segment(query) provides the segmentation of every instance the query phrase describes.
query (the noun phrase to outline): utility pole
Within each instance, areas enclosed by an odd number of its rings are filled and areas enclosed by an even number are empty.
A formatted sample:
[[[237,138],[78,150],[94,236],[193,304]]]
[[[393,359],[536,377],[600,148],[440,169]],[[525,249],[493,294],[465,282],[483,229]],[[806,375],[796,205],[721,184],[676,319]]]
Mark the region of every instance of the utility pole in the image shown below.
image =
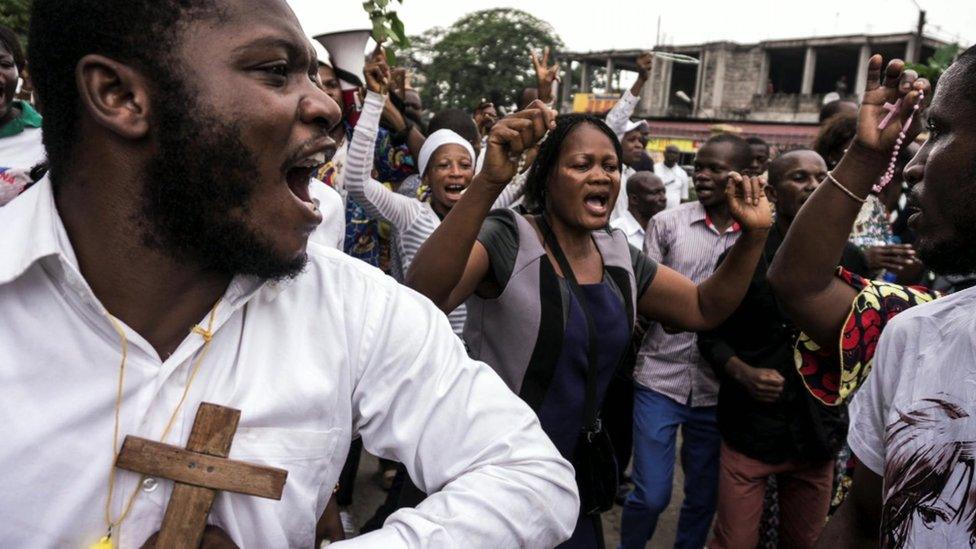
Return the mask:
[[[918,63],[922,63],[925,61],[921,59],[924,27],[926,22],[926,11],[919,7],[919,11],[916,31],[915,36],[914,53],[913,51],[914,62]]]
[[[657,30],[655,48],[661,45],[661,15],[659,14],[657,21]]]

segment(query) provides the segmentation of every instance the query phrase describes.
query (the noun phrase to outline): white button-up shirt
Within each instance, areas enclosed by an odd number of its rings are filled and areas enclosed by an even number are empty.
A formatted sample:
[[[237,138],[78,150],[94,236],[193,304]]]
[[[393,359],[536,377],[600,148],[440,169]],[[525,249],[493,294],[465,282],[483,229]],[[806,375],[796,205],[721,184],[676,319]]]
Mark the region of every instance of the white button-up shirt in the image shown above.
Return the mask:
[[[690,178],[683,168],[676,164],[670,168],[662,162],[654,165],[654,173],[660,177],[665,186],[666,192],[667,204],[666,209],[671,209],[676,207],[681,204],[683,200],[688,200],[690,195]]]
[[[619,229],[624,232],[630,245],[639,250],[643,250],[645,239],[645,230],[629,210],[623,210],[623,214],[610,223],[612,228]]]
[[[289,470],[281,502],[225,492],[218,495],[209,518],[243,547],[311,547],[316,523],[336,483],[352,437],[360,433],[369,452],[403,462],[418,487],[432,495],[415,509],[402,509],[390,517],[382,529],[338,545],[353,547],[549,547],[568,537],[577,522],[578,502],[573,471],[542,431],[533,412],[486,365],[469,359],[443,314],[427,300],[370,267],[334,251],[310,243],[308,268],[291,282],[274,284],[243,276],[232,280],[217,310],[213,340],[166,442],[184,447],[199,403],[210,402],[243,411],[229,457]],[[113,421],[120,362],[120,340],[82,274],[55,206],[50,183],[45,179],[0,211],[0,319],[0,418],[0,547],[87,547],[105,534],[104,509],[113,454]],[[119,432],[158,440],[187,383],[190,367],[202,350],[203,338],[191,332],[170,357],[162,361],[151,345],[137,333],[124,326],[128,346]],[[138,547],[159,527],[174,483],[165,479],[140,480],[139,474],[119,470],[111,513],[118,518],[130,494],[137,493],[131,512],[112,538],[123,547]]]

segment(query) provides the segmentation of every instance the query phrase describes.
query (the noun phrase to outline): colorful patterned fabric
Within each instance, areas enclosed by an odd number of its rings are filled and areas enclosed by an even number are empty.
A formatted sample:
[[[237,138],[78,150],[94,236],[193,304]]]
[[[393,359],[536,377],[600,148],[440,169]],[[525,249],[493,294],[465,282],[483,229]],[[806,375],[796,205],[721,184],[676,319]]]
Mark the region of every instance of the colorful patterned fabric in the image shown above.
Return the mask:
[[[861,385],[870,372],[876,346],[886,323],[901,312],[911,307],[937,299],[940,294],[923,287],[911,287],[865,279],[839,267],[837,276],[847,284],[859,291],[842,329],[837,355],[821,348],[804,333],[800,333],[794,352],[796,366],[807,388],[813,396],[826,405],[835,406],[846,403]]]
[[[863,250],[873,246],[887,245],[893,243],[892,232],[886,211],[879,198],[870,194],[861,209],[853,225],[849,241]]]
[[[379,268],[388,274],[398,270],[392,260],[391,229],[389,225],[369,216],[361,206],[351,199],[346,199],[346,231],[344,249],[345,253]],[[405,179],[416,172],[414,160],[405,144],[398,146],[392,143],[390,132],[381,127],[378,131],[374,160],[374,178],[393,189]],[[337,186],[337,169],[330,161],[318,171],[316,177],[333,187]],[[347,140],[352,138],[352,128],[347,126]]]

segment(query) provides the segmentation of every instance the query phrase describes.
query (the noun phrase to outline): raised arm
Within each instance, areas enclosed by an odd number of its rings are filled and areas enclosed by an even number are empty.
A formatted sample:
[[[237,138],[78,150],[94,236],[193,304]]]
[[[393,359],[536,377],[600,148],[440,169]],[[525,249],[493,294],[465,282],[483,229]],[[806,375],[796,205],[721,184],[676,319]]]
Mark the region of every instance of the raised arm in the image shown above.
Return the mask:
[[[880,55],[873,55],[869,62],[868,82],[858,116],[858,130],[854,141],[827,181],[819,187],[807,201],[793,222],[769,270],[769,281],[780,303],[797,326],[824,349],[837,349],[840,332],[857,292],[834,276],[835,270],[863,201],[883,173],[900,132],[914,105],[919,102],[919,90],[930,96],[930,84],[912,71],[905,71],[903,61],[892,60],[885,70],[882,84],[882,60]],[[886,102],[894,103],[903,98],[903,106],[899,114],[882,130],[878,127],[889,111],[883,107]],[[918,135],[921,116],[915,116],[911,127],[907,130],[904,142],[909,143]]]
[[[353,425],[371,454],[402,462],[414,483],[429,496],[414,509],[402,509],[390,517],[380,529],[341,543],[337,547],[388,548],[453,547],[553,547],[571,536],[580,509],[572,466],[563,459],[541,428],[534,412],[486,365],[469,359],[461,342],[451,331],[447,319],[424,299],[401,288],[386,289],[389,283],[371,290],[377,297],[388,293],[387,306],[364,311],[362,324],[356,324],[357,316],[347,315],[347,327],[363,326],[362,349],[352,360],[358,364],[351,404]],[[393,320],[409,318],[409,323]]]
[[[544,49],[541,59],[536,55],[535,51],[530,52],[531,59],[537,78],[538,99],[548,105],[552,105],[556,100],[556,90],[558,85],[560,65],[558,63],[550,66],[548,64],[550,53],[550,49],[547,45]]]
[[[538,100],[525,109],[503,119],[494,125],[489,135],[484,167],[438,227],[419,249],[406,277],[406,284],[429,298],[443,310],[450,312],[477,290],[486,277],[490,264],[486,249],[476,240],[483,222],[499,195],[516,173],[518,155],[536,144],[555,123],[555,113]]]
[[[624,92],[612,109],[606,114],[605,121],[620,139],[623,135],[626,125],[632,115],[638,103],[641,91],[649,76],[652,65],[652,54],[645,53],[637,58],[636,62],[639,68],[638,78],[629,90]]]
[[[386,100],[386,89],[389,72],[384,60],[375,56],[365,68],[365,74],[368,88],[362,112],[350,142],[343,179],[345,189],[353,200],[364,208],[370,216],[386,220],[402,230],[409,226],[417,217],[419,210],[417,201],[393,192],[372,178],[373,159],[378,128]]]
[[[730,212],[743,228],[743,232],[715,273],[698,286],[683,275],[663,265],[659,266],[655,278],[639,300],[637,309],[641,315],[668,326],[688,331],[704,331],[718,326],[736,309],[744,296],[764,247],[772,220],[771,209],[763,191],[763,181],[758,177],[741,176],[733,171],[726,189]]]

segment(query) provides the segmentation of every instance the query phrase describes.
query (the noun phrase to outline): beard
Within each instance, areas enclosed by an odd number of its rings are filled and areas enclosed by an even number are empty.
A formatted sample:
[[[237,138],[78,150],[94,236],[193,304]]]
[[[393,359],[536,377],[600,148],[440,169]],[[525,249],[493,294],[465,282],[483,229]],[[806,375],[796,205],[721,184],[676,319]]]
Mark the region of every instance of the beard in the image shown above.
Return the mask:
[[[939,275],[967,275],[976,272],[976,199],[968,191],[976,186],[976,162],[972,162],[968,167],[963,169],[963,175],[960,179],[959,187],[968,190],[959,195],[958,199],[963,206],[953,210],[965,212],[966,219],[952,219],[952,234],[950,238],[926,238],[921,230],[918,231],[918,237],[915,246],[919,259],[930,269]]]
[[[240,139],[241,132],[237,124],[219,119],[212,111],[196,101],[182,80],[160,71],[156,110],[153,122],[158,149],[148,166],[142,194],[141,218],[136,220],[143,229],[143,241],[147,246],[158,249],[183,262],[225,275],[250,275],[269,280],[280,280],[298,275],[307,264],[307,254],[285,258],[276,253],[270,240],[247,222],[255,189],[259,185],[257,164],[252,154]]]
[[[924,265],[940,275],[957,275],[976,273],[976,229],[970,227],[962,231],[957,228],[955,235],[952,239],[936,240],[930,240],[920,236],[915,244],[918,256]]]

